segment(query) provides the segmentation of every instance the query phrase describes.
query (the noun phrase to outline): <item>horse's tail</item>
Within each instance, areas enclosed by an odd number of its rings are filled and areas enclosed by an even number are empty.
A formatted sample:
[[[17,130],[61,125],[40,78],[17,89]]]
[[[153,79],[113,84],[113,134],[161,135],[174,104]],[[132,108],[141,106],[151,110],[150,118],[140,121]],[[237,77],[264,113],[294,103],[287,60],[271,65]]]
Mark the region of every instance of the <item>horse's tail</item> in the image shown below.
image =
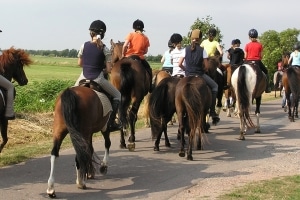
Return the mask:
[[[120,90],[121,94],[130,94],[132,93],[127,91],[131,91],[134,86],[135,82],[134,76],[134,72],[131,66],[132,64],[129,62],[123,62],[120,67],[121,69],[120,75],[121,79],[121,86]]]
[[[73,144],[74,148],[76,152],[76,159],[78,163],[78,165],[81,177],[85,176],[89,173],[93,173],[95,169],[94,170],[93,164],[91,144],[90,145],[88,140],[87,142],[80,131],[80,117],[78,107],[79,99],[75,92],[72,89],[68,88],[61,94],[61,109],[64,120],[68,130],[70,134],[71,140]]]
[[[199,128],[199,135],[200,139],[202,137],[202,133],[200,130],[204,130],[201,128],[205,125],[201,123],[203,123],[205,118],[204,107],[205,103],[201,94],[200,95],[199,87],[194,84],[188,83],[184,86],[183,91],[182,98],[185,106],[188,119],[189,127],[194,140],[194,146],[196,146],[197,140],[196,134],[197,128]]]
[[[298,80],[297,75],[297,73],[296,73],[294,68],[293,67],[289,67],[286,71],[288,79],[288,83],[291,91],[293,95],[293,99],[294,99],[300,95],[300,91],[299,91],[300,89],[298,85],[300,80]]]
[[[241,65],[239,68],[238,74],[237,85],[237,89],[236,93],[239,104],[239,108],[240,114],[244,121],[246,122],[248,121],[250,126],[253,127],[255,126],[250,116],[250,96],[251,91],[249,91],[249,90],[246,83],[246,67],[245,65]]]

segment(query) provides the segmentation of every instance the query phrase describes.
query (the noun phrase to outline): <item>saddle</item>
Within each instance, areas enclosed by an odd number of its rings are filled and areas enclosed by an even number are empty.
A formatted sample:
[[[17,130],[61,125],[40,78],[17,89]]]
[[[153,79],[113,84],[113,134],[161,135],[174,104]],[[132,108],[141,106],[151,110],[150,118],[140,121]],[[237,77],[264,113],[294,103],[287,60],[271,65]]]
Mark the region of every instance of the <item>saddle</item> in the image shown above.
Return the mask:
[[[92,89],[98,92],[102,93],[106,95],[111,102],[112,100],[113,99],[111,95],[104,90],[98,83],[92,80],[87,79],[83,79],[79,81],[79,86],[83,87],[87,87]]]

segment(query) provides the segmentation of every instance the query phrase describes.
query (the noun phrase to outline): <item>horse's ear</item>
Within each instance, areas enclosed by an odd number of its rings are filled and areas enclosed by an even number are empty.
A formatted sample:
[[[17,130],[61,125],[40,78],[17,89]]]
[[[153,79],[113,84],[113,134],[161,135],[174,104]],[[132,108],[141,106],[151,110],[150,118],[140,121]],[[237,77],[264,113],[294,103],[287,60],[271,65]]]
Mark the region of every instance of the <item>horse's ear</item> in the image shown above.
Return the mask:
[[[114,44],[113,39],[110,40],[110,41],[111,46],[112,45]]]

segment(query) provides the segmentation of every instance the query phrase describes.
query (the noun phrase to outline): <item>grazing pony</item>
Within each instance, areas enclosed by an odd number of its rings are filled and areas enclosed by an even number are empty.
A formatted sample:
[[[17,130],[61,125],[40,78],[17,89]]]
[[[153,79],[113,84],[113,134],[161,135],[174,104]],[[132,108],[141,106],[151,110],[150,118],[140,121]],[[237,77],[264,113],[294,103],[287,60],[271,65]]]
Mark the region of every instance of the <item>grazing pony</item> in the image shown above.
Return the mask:
[[[76,181],[77,187],[81,189],[86,189],[86,178],[93,178],[95,173],[95,164],[100,165],[100,172],[103,174],[107,174],[109,151],[111,145],[110,136],[110,132],[106,130],[109,117],[112,110],[110,100],[102,93],[97,92],[88,87],[78,86],[65,89],[58,97],[56,101],[54,111],[53,134],[53,147],[51,153],[51,166],[50,175],[48,181],[48,186],[47,193],[49,197],[55,197],[54,183],[55,161],[59,154],[60,147],[64,138],[69,132],[76,154],[75,160],[77,177]],[[94,152],[92,141],[93,134],[100,131],[101,131],[105,141],[105,154],[101,163],[98,163],[99,158]]]
[[[125,137],[127,131],[127,127],[129,123],[131,133],[128,139],[128,149],[132,152],[135,148],[135,124],[137,120],[137,116],[140,105],[144,98],[144,96],[148,94],[152,81],[149,74],[139,59],[129,57],[127,58],[122,58],[122,50],[123,42],[114,43],[111,39],[111,49],[113,66],[111,71],[110,80],[113,85],[119,90],[122,96],[120,106],[119,113],[119,117],[123,127],[121,131],[120,146],[122,148],[126,148]]]
[[[205,131],[206,119],[206,115],[208,114],[212,99],[211,91],[202,77],[194,76],[189,76],[181,79],[178,83],[176,87],[175,97],[175,101],[176,113],[177,113],[179,126],[178,131],[181,141],[181,145],[179,155],[181,157],[185,157],[185,151],[184,147],[185,143],[184,136],[185,130],[189,137],[187,153],[187,160],[193,160],[192,151],[193,145],[199,145],[203,146],[203,135]]]
[[[0,57],[0,71],[1,75],[5,77],[6,79],[10,81],[14,80],[21,86],[27,85],[28,81],[28,80],[24,71],[23,67],[32,64],[32,60],[29,58],[29,54],[27,54],[24,50],[11,47],[12,48],[2,51],[2,55]],[[0,122],[1,130],[2,142],[0,145],[0,152],[1,154],[2,150],[8,141],[7,131],[8,125],[8,121],[4,116],[5,111],[6,107],[6,91],[4,88],[0,88],[1,97],[0,98]]]
[[[250,116],[251,105],[252,105],[254,98],[256,105],[255,114],[257,118],[257,123],[255,132],[260,134],[260,125],[259,121],[260,113],[260,109],[262,94],[264,92],[267,83],[265,74],[264,74],[256,63],[249,62],[247,65],[247,63],[243,64],[236,69],[233,73],[231,79],[232,85],[234,89],[236,96],[236,104],[240,121],[240,135],[239,140],[245,140],[244,133],[245,135],[248,126],[255,127]]]
[[[298,107],[300,91],[300,68],[291,66],[284,71],[282,79],[282,82],[285,89],[285,94],[287,102],[288,108],[288,118],[289,118],[291,122],[292,122],[296,121],[294,119],[295,117],[298,118]],[[292,101],[291,98],[291,93],[292,95]]]
[[[160,82],[149,96],[149,102],[148,106],[150,118],[151,131],[152,135],[152,140],[155,140],[154,147],[154,151],[159,151],[159,145],[162,134],[164,131],[165,141],[165,147],[171,147],[167,134],[167,124],[172,118],[176,110],[175,105],[175,96],[176,86],[180,79],[176,77],[167,77],[160,81]]]

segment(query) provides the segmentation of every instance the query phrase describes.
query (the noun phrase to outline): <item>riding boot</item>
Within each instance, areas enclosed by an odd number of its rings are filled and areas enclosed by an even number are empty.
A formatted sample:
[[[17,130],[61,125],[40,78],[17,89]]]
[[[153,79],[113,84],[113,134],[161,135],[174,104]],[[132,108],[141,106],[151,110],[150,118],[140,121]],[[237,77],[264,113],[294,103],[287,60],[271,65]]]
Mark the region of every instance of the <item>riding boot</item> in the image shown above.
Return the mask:
[[[266,86],[265,93],[271,93],[271,90],[269,86],[269,78],[267,73],[266,75],[266,82],[267,82]]]
[[[108,121],[108,130],[109,132],[113,132],[119,130],[123,129],[122,128],[122,126],[120,122],[118,123],[117,124],[115,120],[119,107],[119,102],[120,104],[119,100],[113,100],[112,103],[112,112]]]
[[[215,110],[215,109],[216,102],[217,92],[212,92],[212,103],[210,109],[210,115],[213,121],[214,124],[215,122],[215,124],[219,122],[220,120],[219,116],[218,115]]]

